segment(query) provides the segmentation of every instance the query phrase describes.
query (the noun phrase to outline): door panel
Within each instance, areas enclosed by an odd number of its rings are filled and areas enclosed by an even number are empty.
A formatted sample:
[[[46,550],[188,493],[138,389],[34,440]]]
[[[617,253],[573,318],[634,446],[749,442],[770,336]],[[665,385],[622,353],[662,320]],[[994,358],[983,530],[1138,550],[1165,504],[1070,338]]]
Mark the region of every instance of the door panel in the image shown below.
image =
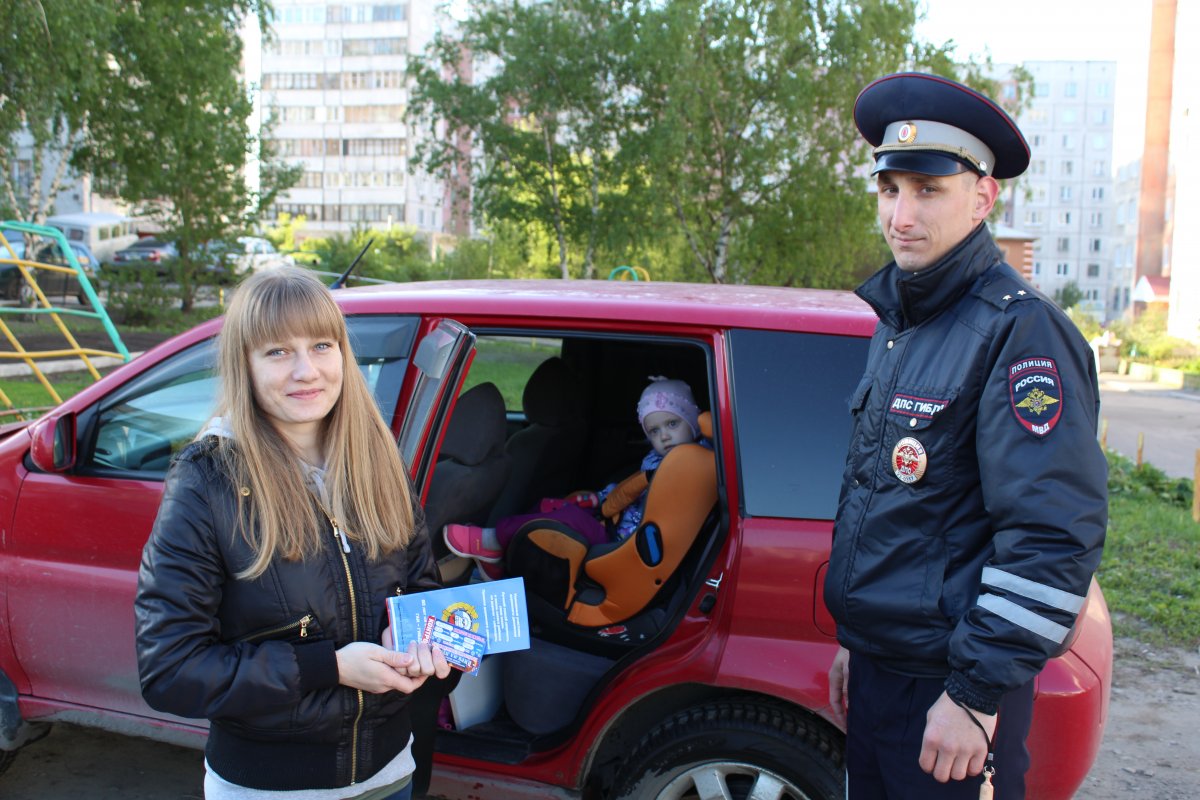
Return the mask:
[[[21,487],[4,556],[11,559],[8,592],[9,627],[16,656],[30,680],[32,695],[48,700],[139,715],[168,718],[149,709],[141,698],[134,645],[133,605],[142,550],[156,517],[166,471],[172,456],[192,440],[211,415],[217,383],[212,374],[214,342],[210,339],[168,358],[113,391],[95,405],[80,411],[76,467],[67,473],[29,472]],[[418,317],[374,316],[349,318],[354,353],[385,419],[392,419],[420,322]]]

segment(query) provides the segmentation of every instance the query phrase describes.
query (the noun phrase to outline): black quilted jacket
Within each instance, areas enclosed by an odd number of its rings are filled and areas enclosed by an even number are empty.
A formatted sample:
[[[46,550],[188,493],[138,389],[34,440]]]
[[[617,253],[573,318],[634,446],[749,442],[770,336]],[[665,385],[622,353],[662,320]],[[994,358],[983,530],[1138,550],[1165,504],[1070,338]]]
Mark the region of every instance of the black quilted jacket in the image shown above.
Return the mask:
[[[259,789],[335,788],[364,781],[384,766],[406,746],[411,728],[407,695],[395,692],[372,694],[339,685],[335,649],[356,640],[379,643],[386,622],[385,597],[440,587],[421,510],[417,506],[417,534],[407,549],[379,562],[370,562],[352,541],[347,554],[325,518],[328,534],[318,556],[302,562],[277,560],[256,580],[239,580],[232,577],[252,561],[246,542],[235,533],[236,490],[218,467],[212,438],[185,448],[169,471],[159,512],[143,554],[135,606],[137,655],[143,696],[152,708],[181,716],[211,720],[206,756],[213,769],[227,781]]]

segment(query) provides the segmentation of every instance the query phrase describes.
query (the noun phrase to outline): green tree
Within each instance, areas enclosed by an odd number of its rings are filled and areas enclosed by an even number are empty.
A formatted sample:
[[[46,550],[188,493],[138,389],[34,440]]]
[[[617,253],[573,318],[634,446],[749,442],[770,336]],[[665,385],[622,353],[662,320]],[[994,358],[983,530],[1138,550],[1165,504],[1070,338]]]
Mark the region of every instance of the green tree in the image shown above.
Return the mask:
[[[39,223],[51,212],[57,195],[66,185],[73,156],[88,134],[90,112],[112,83],[109,53],[118,0],[0,0],[0,15],[7,31],[0,38],[0,214]],[[22,146],[22,133],[28,137],[27,149]]]
[[[1084,294],[1075,281],[1070,281],[1062,287],[1054,291],[1054,299],[1061,309],[1067,310],[1076,307],[1078,303],[1084,299]]]
[[[183,311],[189,310],[205,271],[204,243],[227,237],[248,225],[277,192],[296,180],[299,171],[272,162],[270,152],[247,126],[253,108],[249,91],[239,78],[242,49],[240,27],[246,15],[257,16],[264,31],[269,7],[259,0],[210,0],[185,4],[167,0],[145,0],[121,4],[114,27],[112,52],[113,70],[118,77],[91,113],[86,145],[77,152],[76,161],[116,188],[120,196],[157,220],[179,249],[177,274]],[[247,184],[245,165],[256,147],[268,159],[261,172],[262,188],[253,193]]]
[[[571,277],[572,247],[582,247],[582,274],[594,275],[596,250],[622,230],[612,222],[624,211],[617,143],[625,116],[624,88],[628,80],[630,47],[641,16],[639,4],[594,0],[565,0],[553,3],[508,2],[477,2],[456,33],[438,35],[425,59],[415,60],[411,71],[415,84],[410,100],[410,117],[432,130],[418,147],[413,163],[449,178],[469,168],[475,208],[481,219],[501,219],[544,227],[552,237],[560,276]],[[466,152],[474,144],[482,156],[468,166]]]

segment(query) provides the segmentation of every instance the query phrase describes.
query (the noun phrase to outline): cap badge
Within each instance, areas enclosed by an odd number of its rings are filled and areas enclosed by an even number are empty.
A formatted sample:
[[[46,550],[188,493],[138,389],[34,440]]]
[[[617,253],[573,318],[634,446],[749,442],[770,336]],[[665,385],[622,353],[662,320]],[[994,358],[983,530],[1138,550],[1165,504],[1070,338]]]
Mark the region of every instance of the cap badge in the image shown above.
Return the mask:
[[[917,128],[914,122],[907,122],[899,128],[897,135],[897,141],[903,144],[908,144],[915,140],[917,133]]]
[[[924,447],[917,439],[910,437],[904,437],[897,442],[892,452],[892,461],[894,473],[899,480],[907,484],[911,484],[920,480],[925,473],[927,466],[927,455]]]

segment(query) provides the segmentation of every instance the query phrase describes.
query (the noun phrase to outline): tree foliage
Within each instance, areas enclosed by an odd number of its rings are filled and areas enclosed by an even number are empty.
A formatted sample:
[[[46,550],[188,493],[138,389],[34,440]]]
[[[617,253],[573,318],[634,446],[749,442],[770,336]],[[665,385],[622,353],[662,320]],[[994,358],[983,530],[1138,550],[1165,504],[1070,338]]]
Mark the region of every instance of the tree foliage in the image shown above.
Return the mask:
[[[191,307],[196,283],[204,275],[204,243],[230,237],[254,224],[275,195],[295,182],[299,171],[277,162],[267,142],[249,129],[252,106],[249,88],[241,79],[242,20],[256,18],[264,31],[270,10],[266,0],[86,0],[7,0],[25,23],[3,39],[4,113],[0,113],[0,146],[11,159],[11,145],[22,124],[33,137],[35,160],[57,147],[58,163],[95,176],[96,182],[158,222],[178,247],[180,294],[184,311]],[[53,200],[54,189],[33,208],[13,208],[23,218],[42,219]],[[255,151],[261,160],[259,187],[251,189],[245,169]]]
[[[108,46],[114,28],[118,3],[114,0],[0,0],[0,14],[6,29],[0,40],[0,210],[7,216],[42,223],[65,184],[69,160],[86,135],[90,110],[104,96],[110,75],[107,65]],[[32,140],[31,159],[18,170],[17,138],[24,131]],[[46,168],[54,169],[47,192],[43,193],[43,175]],[[14,182],[19,171],[26,186],[19,186]]]
[[[852,105],[859,90],[873,78],[901,69],[922,68],[986,85],[984,69],[954,64],[950,46],[913,42],[917,0],[660,0],[543,0],[479,0],[457,30],[439,36],[425,58],[415,63],[411,114],[440,133],[415,153],[415,162],[443,176],[466,168],[465,153],[474,150],[471,168],[476,212],[491,227],[498,221],[523,224],[554,248],[559,274],[593,276],[621,263],[655,264],[655,275],[696,280],[846,287],[879,264],[884,253],[863,168],[871,158],[852,121]]]

